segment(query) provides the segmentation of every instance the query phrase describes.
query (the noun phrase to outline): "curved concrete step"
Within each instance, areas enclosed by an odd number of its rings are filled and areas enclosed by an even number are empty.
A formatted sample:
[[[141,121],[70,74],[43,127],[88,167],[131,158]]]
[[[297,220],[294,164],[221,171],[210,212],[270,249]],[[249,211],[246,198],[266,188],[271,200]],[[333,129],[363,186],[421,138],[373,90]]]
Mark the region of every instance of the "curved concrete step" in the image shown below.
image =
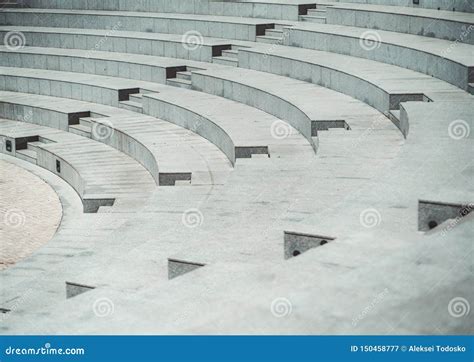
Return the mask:
[[[0,133],[3,140],[8,139],[13,140],[13,148],[10,152],[3,148],[1,152],[24,159],[35,160],[37,165],[47,169],[59,176],[69,183],[81,197],[84,207],[84,212],[96,212],[101,205],[113,205],[116,198],[143,198],[149,196],[156,187],[152,178],[145,169],[129,157],[106,145],[66,132],[36,125],[2,119],[0,123]],[[35,143],[35,150],[23,148],[25,140],[43,137],[53,142],[41,144]]]

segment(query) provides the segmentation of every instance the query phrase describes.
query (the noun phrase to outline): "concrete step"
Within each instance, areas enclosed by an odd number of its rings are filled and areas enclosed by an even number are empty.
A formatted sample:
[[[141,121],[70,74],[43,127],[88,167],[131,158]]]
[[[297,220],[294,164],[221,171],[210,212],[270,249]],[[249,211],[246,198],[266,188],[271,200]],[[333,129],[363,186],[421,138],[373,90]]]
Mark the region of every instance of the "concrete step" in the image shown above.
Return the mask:
[[[12,0],[7,0],[9,1],[0,1],[0,9],[5,8],[17,8],[22,6],[16,1]]]
[[[37,157],[37,153],[35,150],[29,149],[24,149],[20,150],[17,150],[16,153],[16,157],[29,162],[36,164]]]
[[[256,42],[272,44],[280,44],[282,43],[282,39],[281,37],[267,36],[257,36],[256,38]]]
[[[238,66],[238,60],[233,58],[221,56],[217,57],[213,57],[213,63],[231,66]]]
[[[468,91],[469,93],[474,95],[474,83],[469,83],[468,86]]]
[[[192,89],[192,84],[190,80],[183,79],[177,78],[173,78],[171,79],[167,79],[167,80],[166,84],[171,86],[180,87],[178,88]]]
[[[181,71],[176,73],[176,77],[177,79],[181,79],[191,81],[191,74],[193,74],[189,71]]]
[[[316,8],[318,9],[311,9],[309,10],[307,15],[312,16],[316,16],[325,17],[327,12],[326,9],[320,9]]]
[[[305,15],[303,15],[299,17],[299,20],[305,22],[310,22],[322,24],[326,24],[326,19],[325,17],[317,16]]]
[[[91,131],[91,126],[87,126],[82,124],[76,124],[74,125],[70,125],[69,128],[69,132],[74,134],[82,136],[87,138],[91,138],[91,134],[92,130]]]
[[[126,101],[120,101],[119,104],[119,108],[127,109],[128,110],[139,113],[143,113],[143,107],[141,103],[130,100]]]
[[[284,37],[283,36],[283,30],[269,29],[268,28],[265,33],[266,36],[270,36],[280,38]]]
[[[222,52],[222,56],[235,59],[238,60],[238,50],[233,50],[234,49],[230,50],[223,50]]]

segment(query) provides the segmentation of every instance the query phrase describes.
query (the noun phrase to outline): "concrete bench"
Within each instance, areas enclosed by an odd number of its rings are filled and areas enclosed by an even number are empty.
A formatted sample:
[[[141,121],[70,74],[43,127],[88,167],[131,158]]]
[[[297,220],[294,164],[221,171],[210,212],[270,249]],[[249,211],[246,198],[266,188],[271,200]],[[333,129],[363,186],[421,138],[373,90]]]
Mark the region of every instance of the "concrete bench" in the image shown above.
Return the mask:
[[[131,31],[174,34],[182,34],[191,42],[196,40],[199,44],[201,36],[213,36],[217,34],[222,38],[229,39],[255,41],[257,36],[264,35],[266,30],[274,28],[275,23],[265,19],[195,15],[160,13],[125,12],[113,11],[62,10],[57,9],[4,9],[0,14],[0,25],[37,26],[68,28],[76,28],[109,29],[110,33],[124,30]],[[279,21],[280,25],[291,25],[291,22],[285,22]]]
[[[307,0],[287,1],[280,1],[276,0],[268,1],[237,1],[233,2],[223,1],[195,0],[189,0],[180,2],[165,0],[160,0],[148,1],[144,0],[132,1],[122,1],[118,0],[108,1],[97,0],[93,1],[89,0],[27,0],[26,3],[29,7],[38,8],[53,8],[87,10],[109,10],[130,11],[175,13],[226,16],[257,17],[271,19],[298,20],[298,16],[306,13],[307,9],[315,7],[313,2]]]
[[[473,32],[474,24],[474,14],[433,10],[425,9],[418,9],[388,6],[346,4],[344,5],[338,5],[327,8],[327,24],[334,24],[392,31],[445,39],[457,43],[474,44],[474,36]]]
[[[365,58],[414,70],[441,79],[467,91],[470,83],[474,83],[474,51],[470,45],[460,43],[454,44],[450,41],[407,34],[403,34],[377,30],[375,34],[360,28],[335,25],[325,25],[305,23],[291,28],[285,28],[284,33],[285,45],[325,51]]]
[[[2,141],[2,152],[29,161],[54,173],[62,178],[71,185],[80,196],[86,213],[96,212],[100,206],[112,206],[117,198],[140,198],[152,192],[156,186],[148,172],[133,160],[122,153],[104,144],[66,132],[23,122],[12,121],[2,119],[0,123],[0,137]]]
[[[193,131],[215,144],[228,158],[233,165],[238,158],[250,158],[257,154],[266,157],[276,157],[286,152],[279,148],[291,145],[308,145],[307,141],[288,125],[279,119],[273,116],[251,107],[210,94],[174,88],[165,92],[145,94],[143,98],[143,105],[144,113],[166,120]],[[274,132],[275,127],[282,125],[289,133],[283,137],[276,136]]]
[[[193,185],[199,185],[216,183],[223,183],[230,170],[230,166],[215,147],[200,137],[180,127],[153,117],[142,115],[137,115],[132,112],[96,104],[67,99],[21,93],[0,91],[0,117],[46,126],[81,135],[106,144],[132,157],[144,166],[154,178],[157,185],[175,185],[179,181],[187,181]]]
[[[25,36],[25,45],[31,46],[50,47],[86,50],[85,54],[92,57],[96,51],[102,51],[161,56],[211,62],[213,57],[221,55],[223,50],[232,48],[232,44],[239,44],[240,41],[211,38],[205,37],[196,45],[190,44],[188,39],[181,35],[157,33],[149,33],[126,31],[112,31],[96,29],[60,28],[20,26],[0,26],[0,34],[4,40],[6,35],[9,31],[19,31]]]

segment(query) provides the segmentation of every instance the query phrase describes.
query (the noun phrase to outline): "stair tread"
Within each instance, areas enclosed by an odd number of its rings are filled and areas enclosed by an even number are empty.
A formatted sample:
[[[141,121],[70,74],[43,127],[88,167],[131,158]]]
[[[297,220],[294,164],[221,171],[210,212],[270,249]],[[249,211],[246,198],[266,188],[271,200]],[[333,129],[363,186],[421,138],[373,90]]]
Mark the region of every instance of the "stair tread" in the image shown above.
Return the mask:
[[[266,36],[257,36],[257,38],[266,39],[277,40],[281,40],[281,38],[279,37],[270,36],[264,35]]]
[[[91,127],[81,124],[73,124],[75,125],[70,125],[69,128],[71,128],[79,130],[85,132],[91,132]]]
[[[172,82],[186,84],[191,84],[191,81],[189,80],[177,78],[169,78],[171,79],[167,79],[167,81]]]

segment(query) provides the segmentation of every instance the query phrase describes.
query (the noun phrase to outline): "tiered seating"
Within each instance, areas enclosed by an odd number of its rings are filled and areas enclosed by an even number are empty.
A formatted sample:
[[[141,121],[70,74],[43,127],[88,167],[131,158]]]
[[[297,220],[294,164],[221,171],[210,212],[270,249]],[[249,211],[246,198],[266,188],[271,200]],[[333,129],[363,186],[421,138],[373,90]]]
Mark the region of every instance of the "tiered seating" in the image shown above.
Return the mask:
[[[55,97],[3,91],[0,94],[0,117],[42,125],[81,135],[109,145],[137,160],[147,169],[158,185],[174,185],[178,183],[189,182],[193,185],[216,184],[223,183],[228,175],[230,168],[227,162],[217,149],[194,134],[162,120],[147,116],[141,116],[129,111],[97,104]],[[202,161],[202,155],[206,155],[207,162]]]
[[[0,52],[0,134],[6,138],[1,152],[31,161],[68,181],[86,202],[85,210],[99,213],[87,215],[69,211],[54,238],[30,257],[0,273],[2,288],[0,307],[8,311],[3,333],[32,333],[24,318],[34,322],[34,332],[77,333],[386,333],[374,317],[352,321],[373,299],[376,292],[388,290],[379,311],[390,325],[399,326],[400,315],[410,315],[394,332],[427,333],[427,322],[446,327],[446,333],[468,333],[467,319],[445,319],[446,302],[459,295],[471,299],[470,253],[472,234],[472,138],[474,103],[472,93],[472,13],[457,0],[455,13],[426,9],[444,1],[420,2],[419,10],[388,0],[361,0],[362,4],[327,1],[274,0],[216,1],[27,0],[29,8],[0,10],[0,36],[6,40]],[[275,319],[268,305],[280,297],[288,298],[297,317]],[[99,320],[91,314],[91,305],[104,298],[123,313]],[[6,39],[14,32],[21,32],[25,42],[16,46]],[[420,302],[431,303],[441,301],[433,311],[420,312]],[[94,136],[94,126],[106,131],[109,137]],[[354,280],[364,281],[354,296]],[[61,197],[63,190],[46,177]],[[159,187],[189,184],[194,187]],[[436,18],[438,26],[426,26]]]

